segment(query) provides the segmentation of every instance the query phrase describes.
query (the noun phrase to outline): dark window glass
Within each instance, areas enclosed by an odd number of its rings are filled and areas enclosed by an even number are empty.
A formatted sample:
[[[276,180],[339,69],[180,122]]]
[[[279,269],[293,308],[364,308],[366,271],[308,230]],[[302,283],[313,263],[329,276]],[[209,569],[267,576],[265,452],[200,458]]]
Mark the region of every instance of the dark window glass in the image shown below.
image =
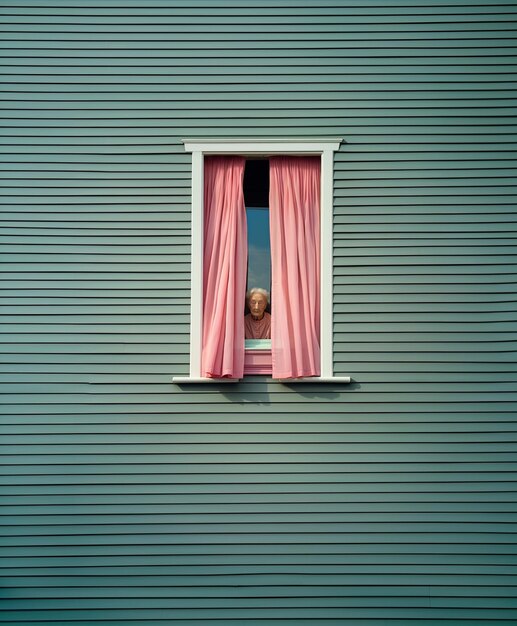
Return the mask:
[[[247,289],[254,287],[260,287],[270,291],[271,281],[271,255],[269,225],[269,159],[247,159],[245,168],[243,188],[247,215],[248,231],[248,272]]]

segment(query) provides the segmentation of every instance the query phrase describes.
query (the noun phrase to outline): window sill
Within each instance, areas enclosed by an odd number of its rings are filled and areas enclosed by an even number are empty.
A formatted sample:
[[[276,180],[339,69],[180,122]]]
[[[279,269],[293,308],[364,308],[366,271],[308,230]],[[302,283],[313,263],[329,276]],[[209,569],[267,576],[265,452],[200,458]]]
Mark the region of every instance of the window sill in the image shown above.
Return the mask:
[[[273,382],[285,384],[312,383],[348,384],[352,382],[351,376],[343,376],[333,377],[311,377],[291,379],[281,379],[265,378],[265,382]],[[215,378],[195,377],[180,377],[176,376],[172,378],[172,382],[179,385],[186,384],[223,383],[236,383],[244,381],[246,379]]]

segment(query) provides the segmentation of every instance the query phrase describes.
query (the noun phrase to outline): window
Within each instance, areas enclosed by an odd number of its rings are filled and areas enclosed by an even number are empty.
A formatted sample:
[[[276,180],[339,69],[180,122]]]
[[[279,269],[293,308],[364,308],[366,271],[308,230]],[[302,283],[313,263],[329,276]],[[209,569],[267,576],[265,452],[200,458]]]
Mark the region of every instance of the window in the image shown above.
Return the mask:
[[[290,382],[305,381],[332,381],[349,382],[349,377],[333,378],[332,347],[332,281],[327,278],[332,276],[332,209],[333,187],[333,153],[339,148],[340,140],[329,139],[281,140],[262,140],[185,140],[185,149],[192,154],[192,252],[191,331],[190,377],[175,377],[173,382],[229,382],[235,379],[213,379],[203,376],[201,364],[203,327],[203,289],[204,199],[204,158],[210,155],[231,155],[243,157],[247,159],[282,156],[317,156],[321,164],[321,220],[320,225],[321,275],[326,279],[320,281],[320,365],[320,375],[316,377],[289,379]]]

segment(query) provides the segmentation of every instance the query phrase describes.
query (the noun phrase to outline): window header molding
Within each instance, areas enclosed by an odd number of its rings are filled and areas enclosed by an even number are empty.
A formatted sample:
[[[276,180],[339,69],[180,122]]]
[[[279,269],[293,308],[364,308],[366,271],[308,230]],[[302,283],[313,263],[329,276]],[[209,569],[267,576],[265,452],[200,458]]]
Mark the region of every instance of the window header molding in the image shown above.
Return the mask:
[[[206,155],[215,154],[234,154],[244,156],[248,155],[252,156],[257,155],[265,156],[282,154],[309,155],[320,155],[326,152],[337,152],[343,140],[339,138],[309,138],[299,139],[285,138],[281,139],[277,138],[217,139],[182,139],[186,152],[201,152]]]
[[[333,281],[322,277],[333,277],[333,176],[334,152],[338,151],[343,138],[310,138],[194,138],[182,140],[186,152],[192,152],[192,222],[191,226],[192,238],[191,276],[192,280],[191,299],[190,358],[190,371],[188,377],[174,377],[173,381],[179,384],[190,382],[194,383],[207,382],[231,382],[224,379],[201,378],[202,324],[203,296],[202,278],[203,264],[203,166],[205,155],[273,156],[278,155],[321,156],[321,250],[320,254],[321,288],[320,298],[321,304],[320,323],[321,376],[299,379],[285,379],[285,383],[306,382],[332,382],[347,383],[351,382],[350,377],[333,377]]]

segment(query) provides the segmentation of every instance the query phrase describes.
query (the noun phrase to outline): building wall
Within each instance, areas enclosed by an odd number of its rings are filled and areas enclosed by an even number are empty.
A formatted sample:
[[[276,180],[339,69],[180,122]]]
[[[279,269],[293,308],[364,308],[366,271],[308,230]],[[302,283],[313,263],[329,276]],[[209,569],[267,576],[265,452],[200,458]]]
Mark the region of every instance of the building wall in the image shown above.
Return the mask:
[[[2,236],[5,260],[1,377],[5,415],[1,423],[3,513],[1,619],[8,624],[78,626],[339,625],[492,624],[515,624],[516,517],[515,208],[515,1],[429,1],[268,0],[172,1],[12,0],[2,8],[4,189]],[[254,378],[237,385],[178,388],[170,378],[188,372],[190,203],[190,155],[184,154],[181,137],[342,137],[346,140],[335,162],[335,371],[354,377],[351,386],[279,385]]]

